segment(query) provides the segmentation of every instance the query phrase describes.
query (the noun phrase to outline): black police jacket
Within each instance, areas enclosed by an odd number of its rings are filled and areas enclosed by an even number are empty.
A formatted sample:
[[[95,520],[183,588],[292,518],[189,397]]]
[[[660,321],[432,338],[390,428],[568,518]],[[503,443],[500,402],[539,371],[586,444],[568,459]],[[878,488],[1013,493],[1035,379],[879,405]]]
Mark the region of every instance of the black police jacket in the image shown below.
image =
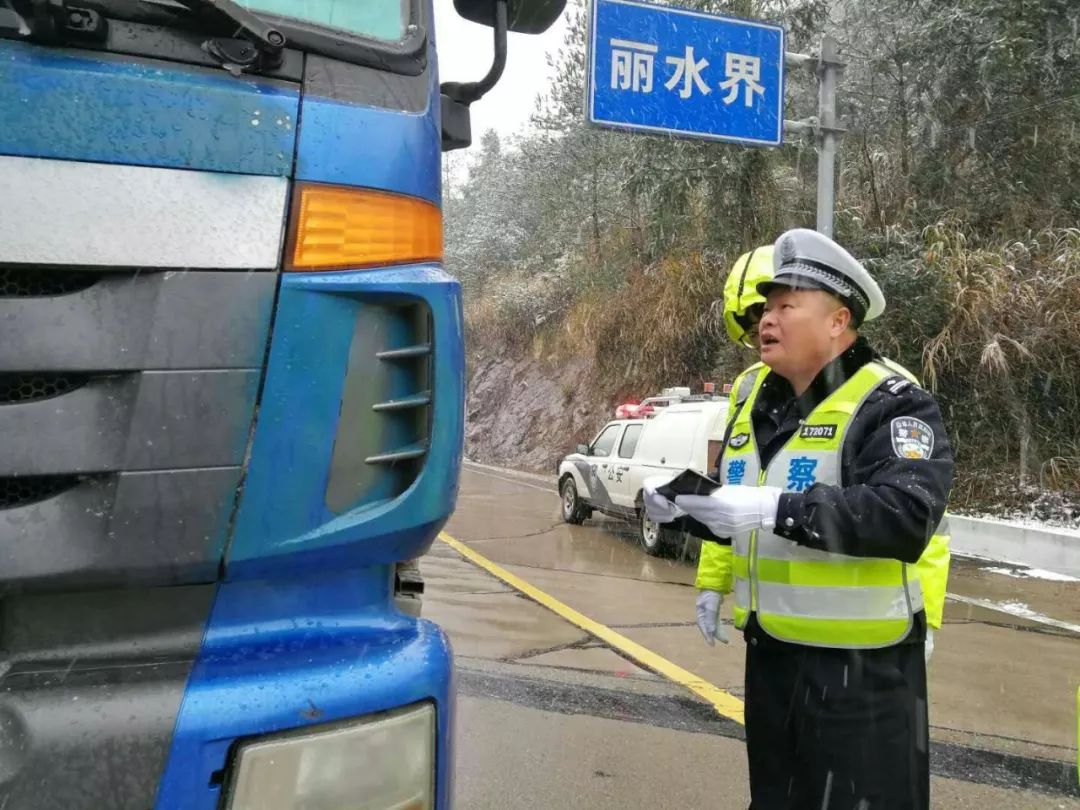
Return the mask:
[[[850,556],[887,558],[916,563],[944,515],[954,476],[954,458],[938,406],[931,394],[897,374],[874,390],[853,417],[843,446],[839,486],[816,484],[803,493],[785,493],[780,497],[775,532],[801,545]],[[769,372],[752,407],[751,418],[763,469],[799,428],[800,421],[866,363],[881,358],[862,337],[856,343],[822,370],[806,392],[797,398],[788,381]],[[933,434],[933,448],[928,458],[907,458],[896,448],[894,419],[919,419]],[[731,540],[716,537],[697,521],[688,517],[679,520],[683,529],[703,539],[725,543]]]

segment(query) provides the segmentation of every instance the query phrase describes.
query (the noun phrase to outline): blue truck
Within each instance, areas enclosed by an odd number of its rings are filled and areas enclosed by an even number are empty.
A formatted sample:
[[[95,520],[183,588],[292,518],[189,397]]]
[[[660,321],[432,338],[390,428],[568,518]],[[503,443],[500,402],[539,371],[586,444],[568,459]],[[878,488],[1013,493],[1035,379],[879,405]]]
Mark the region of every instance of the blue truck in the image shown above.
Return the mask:
[[[438,627],[417,617],[418,581],[406,564],[427,550],[455,506],[462,451],[464,360],[460,287],[441,267],[440,152],[469,145],[469,107],[499,80],[509,31],[539,33],[556,20],[565,0],[454,0],[458,14],[494,29],[494,65],[479,82],[439,84],[432,0],[1,0],[0,5],[0,807],[81,810],[344,808],[448,808],[452,800],[453,667],[450,647]]]

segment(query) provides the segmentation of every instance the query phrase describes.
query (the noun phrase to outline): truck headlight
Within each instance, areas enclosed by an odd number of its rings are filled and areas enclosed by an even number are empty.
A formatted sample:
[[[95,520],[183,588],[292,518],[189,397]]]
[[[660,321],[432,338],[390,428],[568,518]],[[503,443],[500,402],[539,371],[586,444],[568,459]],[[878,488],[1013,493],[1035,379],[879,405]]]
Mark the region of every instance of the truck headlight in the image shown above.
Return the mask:
[[[240,745],[233,763],[227,803],[228,810],[430,810],[434,807],[436,712],[433,704],[427,703],[369,717],[260,739]]]

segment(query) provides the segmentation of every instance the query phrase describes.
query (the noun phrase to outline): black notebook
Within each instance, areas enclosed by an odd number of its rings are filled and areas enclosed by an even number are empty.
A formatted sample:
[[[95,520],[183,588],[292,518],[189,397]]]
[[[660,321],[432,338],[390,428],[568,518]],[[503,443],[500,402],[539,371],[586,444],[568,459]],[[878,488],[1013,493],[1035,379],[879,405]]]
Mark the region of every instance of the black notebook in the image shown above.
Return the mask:
[[[673,503],[677,495],[708,495],[720,487],[719,483],[691,469],[687,469],[666,484],[658,488],[657,492]]]

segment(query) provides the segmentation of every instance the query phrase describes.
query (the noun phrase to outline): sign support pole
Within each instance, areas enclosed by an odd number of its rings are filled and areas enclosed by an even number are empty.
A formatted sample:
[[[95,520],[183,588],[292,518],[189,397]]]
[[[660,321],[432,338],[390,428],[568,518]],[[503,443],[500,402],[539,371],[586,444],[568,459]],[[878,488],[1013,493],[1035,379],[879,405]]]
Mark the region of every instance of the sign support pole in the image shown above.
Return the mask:
[[[836,105],[838,80],[845,66],[838,58],[836,41],[828,35],[822,38],[819,57],[790,53],[785,53],[785,62],[788,66],[809,68],[817,75],[819,87],[818,116],[802,121],[784,121],[785,132],[799,133],[808,132],[814,134],[818,155],[816,208],[816,229],[832,239],[834,226],[836,171],[836,158],[838,142],[845,130],[838,123]]]

